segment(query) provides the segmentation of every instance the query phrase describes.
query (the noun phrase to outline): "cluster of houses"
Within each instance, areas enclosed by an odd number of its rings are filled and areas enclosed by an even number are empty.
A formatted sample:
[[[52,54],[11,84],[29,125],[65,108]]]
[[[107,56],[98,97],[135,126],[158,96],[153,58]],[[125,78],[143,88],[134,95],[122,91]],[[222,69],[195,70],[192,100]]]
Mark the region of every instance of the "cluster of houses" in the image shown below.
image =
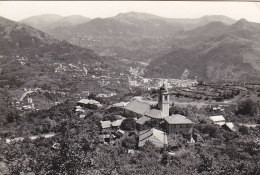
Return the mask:
[[[235,123],[230,122],[226,122],[225,117],[224,119],[223,115],[218,115],[214,116],[210,116],[209,118],[213,123],[222,127],[228,130],[233,131],[237,131],[237,127],[233,124]]]
[[[153,78],[149,78],[137,77],[133,79],[128,81],[130,87],[140,87],[144,89],[144,90],[148,90],[157,89],[163,85],[164,83],[168,88],[179,87],[192,87],[197,85],[198,84],[197,80],[187,79],[184,80],[180,79],[169,79]]]
[[[151,142],[158,147],[164,147],[168,145],[168,137],[177,134],[182,133],[191,134],[194,123],[190,120],[184,116],[178,114],[176,115],[169,115],[170,103],[169,94],[167,89],[164,84],[159,91],[159,96],[157,104],[153,101],[143,100],[140,98],[135,98],[131,101],[126,103],[124,102],[117,103],[109,107],[111,109],[121,110],[123,112],[123,116],[118,115],[115,121],[100,121],[101,126],[103,130],[107,130],[109,128],[117,129],[117,132],[124,133],[119,129],[121,124],[126,118],[130,118],[134,119],[139,129],[139,147],[142,147],[147,140]],[[100,103],[94,100],[81,99],[77,104],[82,107],[87,107],[93,108],[93,104],[95,107],[94,108],[102,107]],[[156,128],[143,129],[143,127],[149,120],[155,120],[159,122],[159,123],[163,123],[165,127],[160,129]],[[109,137],[106,132],[104,135],[104,139]],[[111,136],[115,137],[114,135]]]
[[[124,120],[129,118],[134,119],[138,133],[139,141],[138,146],[141,147],[148,141],[152,142],[156,146],[160,148],[173,145],[172,143],[177,143],[174,139],[178,135],[186,134],[186,143],[195,143],[192,134],[193,130],[194,122],[184,116],[179,114],[169,115],[170,103],[170,96],[168,90],[164,84],[159,90],[158,101],[146,100],[140,97],[135,97],[129,102],[124,102],[116,103],[108,107],[107,109],[115,111],[121,111],[121,115],[115,115],[116,119],[112,121],[108,120],[104,121],[100,121],[100,125],[103,132],[102,139],[109,141],[112,138],[116,139],[117,137],[126,134],[120,127]],[[226,122],[224,117],[221,115],[217,116],[213,116],[209,117],[213,124],[216,124],[222,127],[231,131],[236,131],[236,128],[232,122]],[[77,111],[84,110],[81,108],[86,107],[96,109],[102,107],[102,106],[98,101],[86,99],[83,99],[78,102]],[[154,126],[152,121],[157,121],[154,123],[161,123],[160,127]],[[114,132],[106,132],[110,130]]]

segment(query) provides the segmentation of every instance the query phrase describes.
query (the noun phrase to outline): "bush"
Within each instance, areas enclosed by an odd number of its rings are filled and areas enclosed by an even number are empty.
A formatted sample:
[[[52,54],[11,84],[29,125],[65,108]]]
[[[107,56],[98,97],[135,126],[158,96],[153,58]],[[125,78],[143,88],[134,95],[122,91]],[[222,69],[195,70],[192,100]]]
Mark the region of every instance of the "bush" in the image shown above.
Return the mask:
[[[244,135],[248,134],[249,132],[248,133],[248,128],[245,126],[240,126],[239,128],[239,132],[240,132]]]
[[[136,123],[134,119],[125,119],[122,123],[120,127],[122,130],[131,131],[135,130],[136,128]]]
[[[253,116],[257,114],[257,103],[253,102],[252,100],[248,99],[248,100],[240,102],[238,106],[238,110],[237,108],[236,114],[248,115]]]

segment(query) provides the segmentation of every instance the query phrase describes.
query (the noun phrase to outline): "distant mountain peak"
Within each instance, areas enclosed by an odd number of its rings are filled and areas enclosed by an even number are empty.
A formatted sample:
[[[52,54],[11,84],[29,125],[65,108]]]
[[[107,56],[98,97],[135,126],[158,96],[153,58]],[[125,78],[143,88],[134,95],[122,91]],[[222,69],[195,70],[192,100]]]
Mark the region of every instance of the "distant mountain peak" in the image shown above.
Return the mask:
[[[233,29],[246,30],[254,30],[255,26],[253,26],[250,22],[243,18],[241,19],[234,24],[232,26]]]
[[[163,18],[152,14],[151,14],[140,12],[132,11],[130,12],[124,13],[120,13],[114,17],[117,19],[122,19],[133,18],[141,20],[157,19]]]
[[[249,20],[248,22],[245,18],[242,18],[235,23],[237,24],[244,24],[242,25],[246,24],[249,24]]]
[[[207,15],[200,18],[200,19],[204,21],[210,22],[217,21],[227,24],[232,24],[236,22],[235,20],[226,16],[222,15]]]

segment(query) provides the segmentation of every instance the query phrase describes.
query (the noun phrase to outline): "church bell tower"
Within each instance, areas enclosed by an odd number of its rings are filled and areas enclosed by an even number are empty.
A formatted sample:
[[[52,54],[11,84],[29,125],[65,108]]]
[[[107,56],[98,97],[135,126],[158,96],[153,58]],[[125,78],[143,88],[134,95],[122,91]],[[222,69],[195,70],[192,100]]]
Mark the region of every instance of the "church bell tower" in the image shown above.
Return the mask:
[[[165,117],[169,116],[169,103],[170,105],[169,98],[169,94],[167,88],[166,89],[165,84],[162,84],[164,85],[160,88],[159,93],[158,106],[159,108],[165,116]]]

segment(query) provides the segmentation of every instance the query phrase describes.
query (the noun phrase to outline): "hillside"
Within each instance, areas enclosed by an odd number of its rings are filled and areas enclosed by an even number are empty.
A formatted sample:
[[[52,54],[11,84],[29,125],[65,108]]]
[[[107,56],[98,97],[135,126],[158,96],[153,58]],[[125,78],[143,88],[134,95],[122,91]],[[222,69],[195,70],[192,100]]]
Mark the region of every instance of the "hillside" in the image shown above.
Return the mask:
[[[73,80],[74,74],[85,75],[82,69],[89,69],[96,63],[100,64],[103,62],[103,58],[99,57],[91,50],[72,45],[64,41],[62,42],[40,31],[26,25],[8,20],[1,17],[0,20],[0,30],[2,31],[0,34],[0,42],[5,44],[0,46],[1,62],[0,66],[1,74],[1,86],[6,84],[12,87],[29,86],[29,87],[34,86],[34,87],[41,86],[44,84],[61,87]],[[62,81],[67,80],[66,83]]]
[[[208,81],[255,81],[260,79],[260,73],[259,56],[260,52],[259,47],[260,29],[258,24],[252,23],[242,19],[232,25],[228,26],[222,23],[213,22],[204,26],[183,33],[177,36],[173,47],[175,49],[153,61],[150,64],[147,68],[146,76],[151,77],[157,77],[180,78],[185,69],[188,69],[191,78],[197,77],[200,79]]]
[[[26,24],[40,30],[45,31],[49,28],[49,26],[61,20],[63,17],[59,15],[51,14],[45,14],[43,15],[34,16],[27,18],[26,18],[18,22],[20,22]]]

